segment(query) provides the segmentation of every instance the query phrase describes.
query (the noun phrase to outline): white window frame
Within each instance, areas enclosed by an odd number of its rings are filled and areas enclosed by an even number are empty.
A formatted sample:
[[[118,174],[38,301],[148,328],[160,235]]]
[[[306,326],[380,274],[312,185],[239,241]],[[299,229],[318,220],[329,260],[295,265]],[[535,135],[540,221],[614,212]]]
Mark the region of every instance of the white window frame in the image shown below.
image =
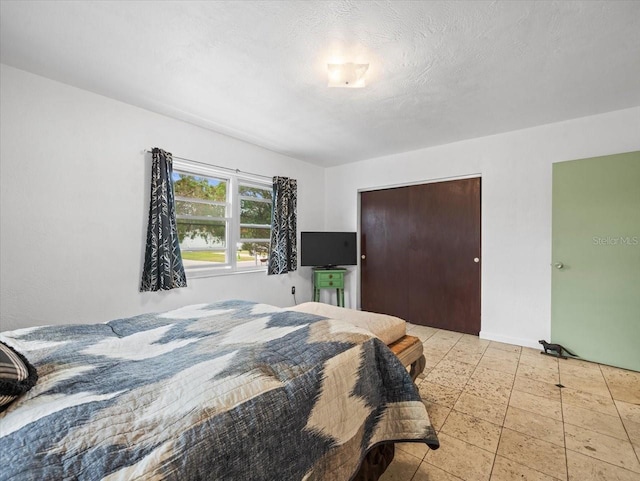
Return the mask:
[[[243,199],[260,202],[271,203],[271,200],[262,200],[247,196],[240,196],[239,189],[241,185],[252,186],[268,190],[272,190],[272,182],[263,178],[240,172],[234,173],[201,164],[180,159],[173,159],[173,171],[177,173],[208,177],[227,181],[227,197],[226,202],[203,202],[212,205],[225,205],[225,218],[206,217],[206,220],[225,220],[225,248],[201,249],[222,252],[226,252],[227,263],[214,263],[210,266],[206,265],[185,267],[185,271],[188,278],[207,277],[230,274],[256,272],[266,272],[267,264],[248,267],[239,267],[237,262],[238,244],[250,242],[260,242],[271,241],[264,239],[241,239],[240,228],[246,227],[269,228],[269,238],[271,231],[271,225],[241,224],[240,219],[240,206]],[[176,196],[176,200],[185,200],[198,202],[198,199],[180,197]]]

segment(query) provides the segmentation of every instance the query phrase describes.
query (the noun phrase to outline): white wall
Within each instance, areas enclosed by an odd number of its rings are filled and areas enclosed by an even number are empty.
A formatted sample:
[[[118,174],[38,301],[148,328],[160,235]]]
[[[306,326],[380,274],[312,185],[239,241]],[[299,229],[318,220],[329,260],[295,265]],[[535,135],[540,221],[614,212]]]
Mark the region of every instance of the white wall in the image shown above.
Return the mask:
[[[241,274],[190,280],[189,287],[160,293],[139,293],[148,210],[150,160],[141,150],[157,146],[184,157],[266,175],[285,175],[298,179],[298,204],[299,230],[322,230],[324,223],[324,169],[188,124],[159,115],[101,96],[2,65],[0,75],[1,134],[0,139],[0,235],[0,330],[44,324],[106,321],[113,318],[173,308],[181,305],[232,298],[242,298],[284,306],[294,304],[289,288],[296,284],[298,301],[311,299],[310,271],[304,268],[292,274],[268,277],[263,273]]]
[[[159,293],[138,293],[147,220],[149,160],[142,155],[142,149],[158,146],[185,157],[267,175],[286,175],[299,179],[299,230],[357,230],[357,190],[476,174],[482,174],[482,337],[530,345],[550,333],[551,167],[553,162],[640,150],[640,108],[631,109],[324,169],[179,121],[2,65],[0,76],[0,330],[50,323],[105,321],[117,317],[173,308],[184,304],[230,298],[246,298],[283,306],[292,304],[290,285],[296,285],[298,302],[311,299],[310,270],[305,267],[290,275],[243,274],[190,280],[188,288]],[[348,276],[347,307],[358,305],[358,272],[353,268]]]
[[[339,166],[326,170],[326,229],[331,230],[356,230],[358,226],[358,191],[387,186],[476,174],[482,175],[482,282],[481,337],[496,340],[537,347],[537,339],[550,338],[551,264],[551,218],[552,164],[556,162],[640,150],[640,107],[615,112],[486,137]],[[354,306],[357,302],[359,271],[350,273],[349,303]],[[402,258],[388,260],[402,262]]]

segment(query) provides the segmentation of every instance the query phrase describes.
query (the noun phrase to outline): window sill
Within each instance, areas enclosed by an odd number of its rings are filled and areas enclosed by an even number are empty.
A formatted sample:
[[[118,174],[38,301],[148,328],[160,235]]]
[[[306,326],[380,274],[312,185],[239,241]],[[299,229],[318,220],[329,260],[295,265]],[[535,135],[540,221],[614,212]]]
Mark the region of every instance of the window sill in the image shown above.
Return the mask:
[[[252,269],[232,270],[229,268],[216,268],[192,270],[185,270],[187,280],[194,279],[240,275],[246,274],[267,273],[266,267]]]

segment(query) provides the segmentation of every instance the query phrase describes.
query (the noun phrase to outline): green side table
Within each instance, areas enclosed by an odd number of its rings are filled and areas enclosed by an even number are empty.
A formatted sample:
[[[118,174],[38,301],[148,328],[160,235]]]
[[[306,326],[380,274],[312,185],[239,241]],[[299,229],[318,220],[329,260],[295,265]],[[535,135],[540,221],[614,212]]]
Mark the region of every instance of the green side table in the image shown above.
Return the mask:
[[[313,283],[314,293],[313,298],[314,302],[320,302],[320,289],[336,289],[337,295],[337,305],[340,307],[344,307],[344,276],[347,269],[341,268],[332,268],[328,269],[324,268],[313,268]]]

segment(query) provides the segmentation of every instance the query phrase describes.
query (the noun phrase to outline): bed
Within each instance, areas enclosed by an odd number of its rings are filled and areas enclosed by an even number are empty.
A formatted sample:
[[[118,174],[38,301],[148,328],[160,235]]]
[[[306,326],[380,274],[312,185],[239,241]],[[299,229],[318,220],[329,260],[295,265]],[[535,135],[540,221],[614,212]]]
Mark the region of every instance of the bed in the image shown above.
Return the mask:
[[[372,334],[388,346],[404,366],[409,367],[411,377],[414,383],[425,367],[426,360],[423,354],[423,345],[418,337],[408,335],[406,329],[406,321],[394,316],[366,311],[362,311],[316,302],[307,302],[288,308],[290,310],[314,314],[329,318],[348,322],[364,329]]]
[[[0,413],[0,479],[174,480],[338,480],[361,479],[369,461],[394,442],[423,442],[436,450],[439,442],[411,378],[400,361],[381,340],[363,328],[346,321],[244,301],[224,301],[211,304],[190,306],[160,314],[147,314],[100,324],[35,327],[0,334],[0,340],[24,355],[36,368],[40,378],[33,388]]]

